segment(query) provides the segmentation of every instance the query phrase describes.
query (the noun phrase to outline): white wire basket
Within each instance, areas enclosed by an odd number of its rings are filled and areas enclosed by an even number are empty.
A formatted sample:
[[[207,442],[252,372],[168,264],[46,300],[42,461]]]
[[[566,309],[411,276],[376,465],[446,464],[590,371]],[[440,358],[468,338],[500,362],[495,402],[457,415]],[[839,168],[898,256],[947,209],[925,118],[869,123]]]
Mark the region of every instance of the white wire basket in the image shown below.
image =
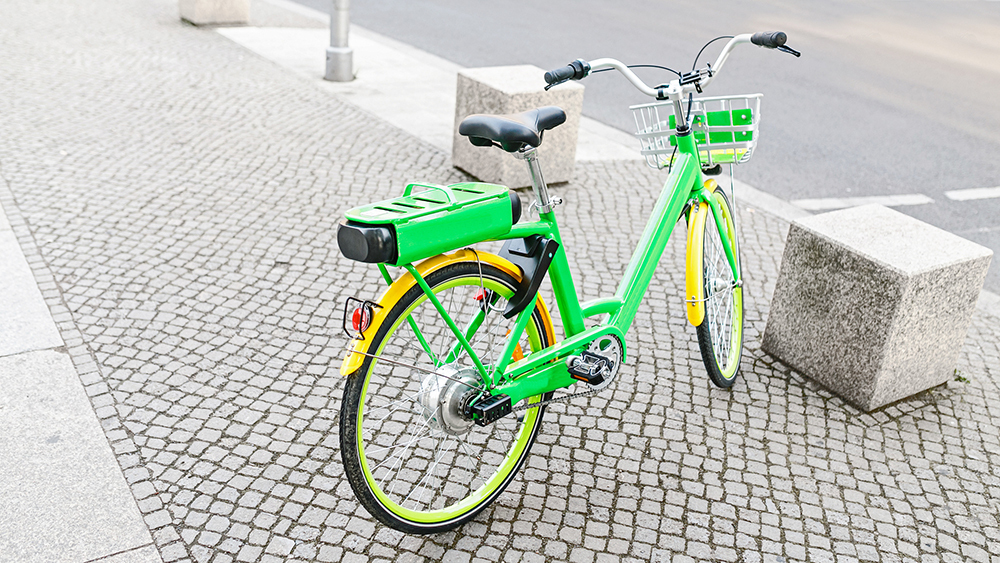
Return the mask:
[[[689,103],[685,99],[683,105],[685,114],[690,116],[692,131],[701,156],[703,166],[713,166],[717,164],[739,164],[750,160],[758,140],[758,127],[760,119],[760,101],[762,93],[737,96],[695,98]],[[641,145],[641,153],[645,158],[648,165],[654,168],[665,168],[672,165],[676,150],[674,105],[670,100],[631,106],[637,129],[636,135]]]

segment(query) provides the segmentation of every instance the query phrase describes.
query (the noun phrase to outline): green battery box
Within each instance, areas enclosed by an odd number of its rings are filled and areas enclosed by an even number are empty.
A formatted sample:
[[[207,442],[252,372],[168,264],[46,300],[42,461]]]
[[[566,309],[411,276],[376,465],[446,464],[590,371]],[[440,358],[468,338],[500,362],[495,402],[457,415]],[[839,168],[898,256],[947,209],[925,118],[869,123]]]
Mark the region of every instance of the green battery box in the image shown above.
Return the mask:
[[[449,185],[409,184],[401,197],[370,204],[352,209],[346,213],[338,228],[338,245],[346,258],[369,263],[385,263],[399,266],[506,234],[521,216],[521,201],[516,193],[501,185],[468,182]]]

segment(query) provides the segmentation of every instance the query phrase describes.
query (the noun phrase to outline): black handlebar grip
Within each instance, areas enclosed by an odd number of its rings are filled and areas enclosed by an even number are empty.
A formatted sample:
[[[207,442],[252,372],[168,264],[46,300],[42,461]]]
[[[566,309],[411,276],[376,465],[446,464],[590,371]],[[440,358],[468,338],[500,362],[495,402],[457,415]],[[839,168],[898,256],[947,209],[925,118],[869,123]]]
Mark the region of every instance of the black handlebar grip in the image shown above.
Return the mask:
[[[787,35],[783,32],[778,31],[774,32],[761,32],[753,34],[751,38],[751,42],[756,45],[768,48],[777,48],[783,46],[787,40]]]
[[[556,69],[548,71],[544,74],[544,78],[547,84],[553,84],[574,78],[576,71],[573,66],[567,65]]]
[[[544,76],[545,81],[550,85],[555,84],[569,80],[579,80],[587,76],[591,69],[589,63],[581,59],[578,59],[563,67],[546,72]]]

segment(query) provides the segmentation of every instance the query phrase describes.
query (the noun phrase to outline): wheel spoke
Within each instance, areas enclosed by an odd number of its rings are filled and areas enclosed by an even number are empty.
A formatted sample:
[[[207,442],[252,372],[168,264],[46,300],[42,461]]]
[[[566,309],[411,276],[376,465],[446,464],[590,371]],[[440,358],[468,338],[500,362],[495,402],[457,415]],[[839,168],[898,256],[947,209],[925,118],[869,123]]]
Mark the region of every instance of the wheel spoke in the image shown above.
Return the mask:
[[[404,459],[403,456],[409,449],[414,444],[419,441],[418,437],[404,444],[404,449],[397,454],[398,464],[394,462],[389,471],[386,475],[384,480],[380,484],[380,488],[384,489],[385,483],[389,478],[391,476],[398,475],[398,472],[402,467]],[[425,425],[428,429],[427,436],[432,436],[433,434],[425,420]],[[372,471],[374,475],[374,468]],[[395,481],[393,487],[395,486]]]
[[[470,463],[470,466],[475,466],[477,462],[475,456],[470,452],[467,444],[463,441],[457,441]]]
[[[415,395],[404,397],[404,398],[393,401],[379,408],[381,409],[385,409],[394,404],[398,403],[402,403],[406,401],[414,401],[417,396]],[[397,411],[400,407],[392,407],[380,420],[384,420],[388,418],[392,413]]]
[[[441,452],[440,456],[436,455],[433,463],[427,470],[425,474],[409,493],[399,504],[403,506],[413,493],[420,489],[424,482],[434,474],[434,471],[447,452],[446,445],[450,442],[446,440],[445,442],[441,444],[435,451],[435,454],[439,448]],[[416,500],[417,500],[421,497],[418,496]]]
[[[431,435],[429,431],[416,436],[412,439],[403,443],[368,451],[367,454],[371,456],[375,455],[384,451],[388,451],[403,447],[407,447],[423,438]],[[372,472],[393,457],[391,456],[372,468]]]

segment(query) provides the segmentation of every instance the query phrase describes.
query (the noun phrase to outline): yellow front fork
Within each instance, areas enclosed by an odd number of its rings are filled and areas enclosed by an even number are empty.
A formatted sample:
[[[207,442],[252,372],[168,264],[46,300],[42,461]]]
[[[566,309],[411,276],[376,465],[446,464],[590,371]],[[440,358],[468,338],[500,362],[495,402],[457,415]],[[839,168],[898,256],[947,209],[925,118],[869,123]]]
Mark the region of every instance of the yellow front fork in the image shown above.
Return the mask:
[[[703,322],[705,315],[704,270],[704,247],[703,243],[706,217],[711,211],[707,203],[700,201],[689,210],[688,233],[686,252],[686,284],[685,297],[687,318],[691,325],[698,326]],[[704,184],[705,189],[712,193],[719,187],[715,180],[709,179]]]

